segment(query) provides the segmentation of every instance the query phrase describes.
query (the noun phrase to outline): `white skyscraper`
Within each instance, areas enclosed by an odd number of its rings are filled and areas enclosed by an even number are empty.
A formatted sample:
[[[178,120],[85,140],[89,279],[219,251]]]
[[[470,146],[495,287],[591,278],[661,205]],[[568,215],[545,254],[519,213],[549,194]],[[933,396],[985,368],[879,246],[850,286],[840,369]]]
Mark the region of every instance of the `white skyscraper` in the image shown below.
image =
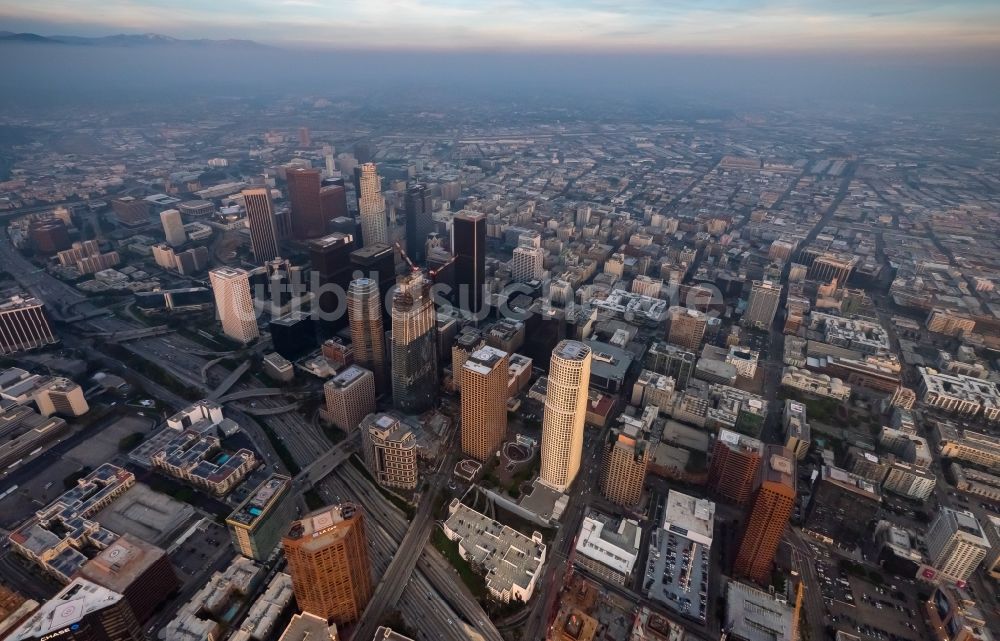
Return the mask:
[[[768,329],[772,324],[778,308],[783,287],[778,283],[771,281],[753,281],[751,292],[748,299],[748,304],[742,320],[743,325],[760,329]]]
[[[175,247],[183,244],[187,239],[182,220],[181,213],[175,209],[169,209],[161,212],[160,215],[161,222],[165,235],[166,242],[170,245]]]
[[[512,279],[517,282],[525,282],[542,278],[544,253],[541,247],[541,237],[539,233],[534,231],[520,234],[518,247],[514,249],[511,265]]]
[[[975,570],[985,557],[991,546],[975,516],[970,511],[959,511],[941,506],[937,517],[928,530],[926,539],[929,556],[932,563],[938,570],[954,579],[965,581]]]
[[[590,347],[578,341],[564,340],[557,345],[551,357],[542,428],[540,481],[559,491],[564,491],[570,486],[579,470],[581,462],[592,355]]]
[[[361,168],[359,206],[363,240],[364,247],[376,243],[388,243],[388,237],[385,210],[385,201],[381,189],[381,180],[374,163],[365,163]]]
[[[242,269],[227,267],[212,269],[209,275],[214,294],[218,317],[222,323],[223,331],[228,337],[245,344],[257,338],[259,334],[249,281],[249,273]]]

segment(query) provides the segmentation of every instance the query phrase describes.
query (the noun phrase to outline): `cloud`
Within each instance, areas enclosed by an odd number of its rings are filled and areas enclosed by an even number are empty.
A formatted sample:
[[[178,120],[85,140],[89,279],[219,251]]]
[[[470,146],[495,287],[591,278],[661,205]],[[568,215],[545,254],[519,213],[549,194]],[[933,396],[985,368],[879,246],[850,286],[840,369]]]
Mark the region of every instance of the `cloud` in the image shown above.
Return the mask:
[[[336,43],[342,47],[451,49],[456,48],[661,50],[669,49],[730,50],[762,47],[770,49],[858,48],[1000,46],[1000,3],[971,0],[944,2],[925,0],[720,0],[709,2],[689,0],[431,0],[217,0],[59,0],[5,0],[0,15],[6,24],[52,24],[88,26],[93,30],[103,26],[111,33],[123,31],[156,31],[179,37],[237,37],[284,43]]]

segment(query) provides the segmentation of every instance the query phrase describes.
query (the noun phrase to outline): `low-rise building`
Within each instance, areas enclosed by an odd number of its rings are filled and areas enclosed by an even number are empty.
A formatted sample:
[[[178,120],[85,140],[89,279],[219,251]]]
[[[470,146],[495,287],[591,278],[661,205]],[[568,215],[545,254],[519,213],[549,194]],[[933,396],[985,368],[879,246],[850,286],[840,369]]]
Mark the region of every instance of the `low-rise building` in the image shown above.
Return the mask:
[[[696,498],[671,489],[666,500],[662,526],[654,530],[650,539],[650,558],[645,569],[643,589],[649,598],[663,604],[680,615],[702,622],[706,621],[708,605],[709,561],[714,529],[715,504],[710,501]]]
[[[919,393],[922,403],[940,410],[962,416],[980,416],[989,421],[1000,421],[1000,388],[993,382],[959,374],[949,374],[925,367],[916,367],[920,377]]]
[[[838,378],[833,378],[825,374],[817,374],[804,369],[789,366],[784,368],[782,372],[781,382],[783,386],[817,396],[843,401],[847,400],[851,394],[851,388]]]
[[[1000,470],[1000,437],[960,428],[953,423],[938,421],[935,426],[935,430],[939,449],[940,456],[965,461],[995,470]]]
[[[12,532],[8,538],[14,550],[37,565],[44,571],[63,583],[69,582],[89,560],[87,553],[92,555],[108,548],[118,539],[118,535],[93,520],[94,515],[112,503],[135,484],[135,475],[127,470],[106,463],[78,481],[76,486],[65,492]]]
[[[797,625],[795,608],[784,598],[750,585],[730,580],[726,588],[725,629],[729,637],[738,641],[795,641],[797,637]]]
[[[260,463],[251,450],[241,449],[235,452],[227,452],[222,449],[220,439],[213,435],[203,434],[191,429],[187,429],[174,437],[149,458],[153,467],[169,475],[220,496],[225,495],[244,479]]]
[[[916,500],[925,500],[930,496],[936,485],[936,475],[924,468],[897,460],[891,465],[883,483],[883,490],[892,492]]]
[[[456,497],[449,506],[449,516],[442,525],[444,533],[450,540],[457,542],[461,556],[475,566],[484,569],[487,589],[492,597],[504,603],[519,600],[526,603],[530,600],[541,574],[546,557],[546,547],[539,532],[529,537],[474,510],[463,504]]]
[[[626,585],[630,579],[639,556],[639,551],[642,532],[638,523],[634,520],[615,517],[591,510],[584,517],[576,544],[575,563],[595,575],[621,585]]]

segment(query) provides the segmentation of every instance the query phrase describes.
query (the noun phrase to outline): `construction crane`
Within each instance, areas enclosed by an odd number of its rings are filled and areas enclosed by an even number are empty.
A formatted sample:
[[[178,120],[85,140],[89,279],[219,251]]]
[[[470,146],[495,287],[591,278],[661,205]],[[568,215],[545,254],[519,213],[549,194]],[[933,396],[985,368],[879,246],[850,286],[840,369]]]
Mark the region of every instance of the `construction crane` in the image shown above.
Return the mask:
[[[416,272],[421,271],[419,267],[415,265],[406,252],[402,247],[398,241],[394,241],[393,244],[394,248],[400,253],[410,268],[411,272]]]

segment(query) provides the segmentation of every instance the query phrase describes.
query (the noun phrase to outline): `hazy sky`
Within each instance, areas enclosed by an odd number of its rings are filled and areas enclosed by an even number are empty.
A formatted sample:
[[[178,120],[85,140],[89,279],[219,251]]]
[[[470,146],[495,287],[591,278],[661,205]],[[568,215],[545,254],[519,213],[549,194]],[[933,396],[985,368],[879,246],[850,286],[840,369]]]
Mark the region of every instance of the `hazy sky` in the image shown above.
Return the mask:
[[[685,51],[770,50],[988,50],[1000,48],[1000,0],[383,0],[0,0],[0,25],[2,29],[64,35],[105,35],[122,32],[153,32],[188,38],[247,38],[261,41],[350,48],[531,49]]]

